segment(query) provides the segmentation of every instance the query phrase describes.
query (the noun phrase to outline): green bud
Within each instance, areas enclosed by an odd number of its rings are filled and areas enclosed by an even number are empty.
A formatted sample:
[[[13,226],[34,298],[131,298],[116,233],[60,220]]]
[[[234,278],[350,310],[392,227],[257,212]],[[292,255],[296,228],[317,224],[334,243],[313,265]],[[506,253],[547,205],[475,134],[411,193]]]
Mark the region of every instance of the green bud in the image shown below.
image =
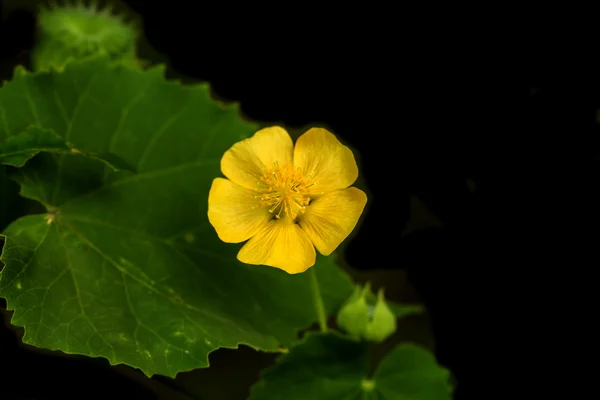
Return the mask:
[[[88,7],[80,0],[72,4],[67,3],[62,6],[54,4],[47,7],[42,7],[38,15],[38,39],[32,55],[32,64],[34,71],[46,70],[52,67],[60,70],[70,61],[103,54],[114,60],[133,66],[139,65],[139,61],[136,57],[136,42],[138,35],[136,28],[126,22],[121,16],[113,14],[109,6],[102,9],[93,1]]]
[[[370,290],[370,284],[367,283],[362,291],[359,286],[356,286],[354,291],[350,298],[344,303],[337,316],[337,325],[350,335],[356,337],[361,337],[369,321],[369,309],[365,297],[368,290]]]
[[[380,289],[377,296],[377,300],[372,312],[372,314],[364,330],[363,338],[369,341],[376,342],[382,342],[395,332],[397,328],[396,316],[392,312],[386,303],[384,297],[384,293],[383,289]]]

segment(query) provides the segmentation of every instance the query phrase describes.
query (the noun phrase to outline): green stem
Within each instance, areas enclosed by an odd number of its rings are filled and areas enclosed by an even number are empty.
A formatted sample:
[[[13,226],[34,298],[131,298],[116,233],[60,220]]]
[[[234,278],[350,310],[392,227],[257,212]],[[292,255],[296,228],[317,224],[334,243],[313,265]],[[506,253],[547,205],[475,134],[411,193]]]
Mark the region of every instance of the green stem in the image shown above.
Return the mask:
[[[322,297],[321,294],[318,281],[315,270],[315,267],[311,267],[309,272],[310,276],[312,292],[313,299],[316,311],[321,332],[326,332],[328,328],[327,325],[327,318]]]

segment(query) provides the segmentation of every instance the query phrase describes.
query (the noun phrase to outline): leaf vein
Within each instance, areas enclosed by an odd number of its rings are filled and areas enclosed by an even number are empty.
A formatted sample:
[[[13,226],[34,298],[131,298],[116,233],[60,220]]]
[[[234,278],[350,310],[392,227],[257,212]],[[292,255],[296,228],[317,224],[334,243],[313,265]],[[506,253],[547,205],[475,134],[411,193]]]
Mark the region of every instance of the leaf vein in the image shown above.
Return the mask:
[[[142,90],[134,97],[129,101],[122,110],[115,131],[111,136],[109,144],[109,148],[108,151],[111,152],[114,150],[115,141],[117,139],[127,117],[128,117],[129,113],[139,102],[146,94],[150,83],[149,83],[147,87],[143,90]]]
[[[143,286],[166,299],[172,304],[176,304],[170,296],[132,274],[108,256],[98,248],[80,232],[71,225],[66,223],[63,218],[63,223],[87,246],[98,254],[120,272],[125,274]],[[188,304],[184,305],[184,307],[199,313],[203,314],[208,317],[223,322],[230,323],[231,321],[226,320],[204,310]]]
[[[111,343],[110,343],[100,335],[97,329],[92,321],[89,317],[86,312],[83,304],[81,300],[81,295],[79,285],[73,271],[72,262],[69,255],[67,246],[65,245],[63,236],[62,236],[57,224],[55,224],[56,231],[59,237],[65,252],[65,256],[67,263],[67,268],[69,271],[72,279],[78,302],[81,312],[81,316],[89,323],[92,328],[105,343],[110,347],[112,355],[112,359],[115,359],[116,353],[114,348]],[[89,353],[93,354],[92,352]]]
[[[37,108],[34,102],[31,97],[27,81],[29,81],[27,79],[23,79],[23,86],[26,96],[24,97],[26,97],[31,109],[31,111],[36,123],[39,125],[40,123]]]
[[[7,287],[11,286],[14,282],[17,279],[22,275],[31,264],[34,259],[39,251],[39,250],[46,239],[50,230],[48,226],[47,230],[44,234],[40,241],[37,245],[33,250],[33,255],[32,253],[31,257],[18,274],[15,275],[11,281],[7,284],[3,286],[0,286],[0,290],[2,290]]]
[[[72,131],[73,125],[79,114],[82,105],[89,95],[90,88],[99,76],[99,72],[97,70],[92,76],[84,89],[78,99],[70,118],[67,121],[67,128],[64,136],[65,142],[69,142]],[[62,185],[62,180],[64,159],[65,155],[64,154],[59,156],[58,166],[57,177],[55,185],[55,189],[52,198],[52,203],[55,204]]]
[[[137,170],[141,171],[143,166],[154,147],[162,135],[186,113],[190,109],[187,107],[181,110],[173,115],[169,118],[157,129],[148,142],[138,162]]]
[[[112,182],[73,199],[61,205],[61,210],[64,210],[70,206],[90,197],[100,192],[129,183],[150,179],[183,171],[190,168],[200,167],[206,165],[216,162],[217,159],[205,159],[205,160],[186,163],[171,167],[158,170],[149,171],[144,173],[132,174],[125,178],[118,180]]]

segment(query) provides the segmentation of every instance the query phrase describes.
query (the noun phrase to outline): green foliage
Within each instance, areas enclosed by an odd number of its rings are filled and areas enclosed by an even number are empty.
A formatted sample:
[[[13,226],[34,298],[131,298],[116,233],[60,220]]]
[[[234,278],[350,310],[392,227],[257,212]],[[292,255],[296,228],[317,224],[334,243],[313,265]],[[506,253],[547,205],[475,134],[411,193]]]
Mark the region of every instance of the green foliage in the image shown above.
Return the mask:
[[[256,400],[303,400],[308,399],[331,400],[369,400],[450,400],[449,371],[438,365],[432,354],[417,346],[409,344],[398,345],[385,357],[372,376],[369,376],[369,367],[368,347],[366,343],[343,338],[337,334],[311,334],[301,343],[291,349],[289,353],[280,357],[276,366],[266,371],[261,381],[253,387],[251,399]]]
[[[335,256],[319,257],[310,273],[291,275],[272,267],[243,265],[235,259],[239,247],[221,242],[207,219],[207,196],[213,179],[220,176],[220,158],[231,145],[253,134],[259,126],[241,119],[236,106],[226,106],[211,100],[207,85],[184,85],[164,80],[164,66],[141,71],[135,48],[137,30],[107,9],[78,2],[41,10],[39,17],[39,40],[32,55],[33,74],[17,67],[13,79],[0,88],[0,209],[0,295],[14,312],[12,324],[26,328],[23,342],[48,349],[106,358],[113,364],[123,363],[141,369],[144,373],[174,376],[179,372],[208,366],[208,353],[218,348],[234,348],[243,343],[259,350],[274,352],[292,346],[252,389],[252,399],[350,399],[450,400],[449,374],[428,351],[410,344],[396,345],[373,372],[371,342],[382,342],[396,330],[396,319],[422,312],[422,307],[385,302],[382,289],[373,294],[368,283],[361,289],[335,264]],[[298,343],[298,332],[314,323],[323,306],[326,315],[337,314],[337,325],[353,337],[344,337],[337,333],[309,333]],[[311,286],[311,272],[316,272],[316,285]]]
[[[219,162],[224,151],[237,141],[252,134],[258,127],[239,118],[236,107],[218,105],[211,100],[206,85],[186,86],[164,81],[162,67],[143,72],[113,64],[103,58],[68,64],[64,72],[19,74],[0,90],[1,133],[4,143],[25,137],[23,130],[33,124],[57,135],[82,153],[109,154],[135,167],[136,173],[112,170],[106,164],[80,154],[43,152],[10,174],[21,186],[21,195],[42,202],[48,213],[20,218],[7,228],[2,260],[6,264],[0,275],[0,294],[14,311],[13,324],[26,327],[24,342],[42,347],[107,358],[114,364],[125,363],[142,369],[145,373],[174,376],[177,372],[207,366],[207,354],[218,347],[236,347],[240,342],[270,352],[293,341],[299,329],[306,327],[315,319],[307,273],[294,276],[273,268],[249,266],[236,261],[236,247],[220,242],[207,219],[207,196],[212,179],[220,175]],[[327,311],[333,313],[352,289],[349,278],[333,264],[332,258],[319,257],[316,267]]]
[[[4,142],[0,142],[0,164],[8,165],[18,167],[24,166],[27,161],[40,152],[48,152],[74,154],[79,154],[100,160],[116,171],[122,169],[134,172],[134,168],[125,161],[115,155],[108,153],[98,153],[82,152],[63,140],[64,138],[52,130],[44,129],[34,126],[30,126],[25,131],[9,137]]]
[[[70,151],[68,147],[61,136],[50,130],[41,129],[37,127],[31,127],[20,133],[9,137],[4,141],[0,143],[0,163],[2,164],[20,167],[24,166],[27,160],[28,160],[41,151],[54,151],[58,152],[62,151],[66,152]]]
[[[46,70],[52,68],[62,69],[70,60],[78,60],[91,56],[103,54],[114,60],[119,60],[131,66],[135,66],[139,64],[135,54],[136,48],[137,30],[131,25],[126,23],[122,16],[113,14],[112,9],[108,6],[103,8],[94,3],[87,6],[80,0],[73,4],[57,5],[56,4],[41,8],[38,17],[38,42],[32,54],[32,63],[34,71]]]

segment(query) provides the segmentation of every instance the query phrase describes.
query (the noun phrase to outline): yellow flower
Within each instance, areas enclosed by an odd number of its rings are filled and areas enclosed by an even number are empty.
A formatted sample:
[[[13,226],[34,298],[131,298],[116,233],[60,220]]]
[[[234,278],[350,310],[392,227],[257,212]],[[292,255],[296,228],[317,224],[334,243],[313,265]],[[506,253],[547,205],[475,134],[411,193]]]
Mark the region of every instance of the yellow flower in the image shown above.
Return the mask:
[[[298,138],[295,147],[289,134],[282,127],[270,127],[258,131],[250,138],[240,141],[227,150],[221,160],[221,171],[229,179],[215,178],[209,193],[208,218],[222,241],[232,243],[248,241],[240,250],[237,257],[243,264],[266,265],[282,269],[291,274],[304,272],[315,263],[315,247],[322,255],[330,255],[354,228],[363,210],[367,200],[366,193],[351,186],[358,177],[358,169],[351,150],[339,142],[333,134],[322,128],[312,128]]]

